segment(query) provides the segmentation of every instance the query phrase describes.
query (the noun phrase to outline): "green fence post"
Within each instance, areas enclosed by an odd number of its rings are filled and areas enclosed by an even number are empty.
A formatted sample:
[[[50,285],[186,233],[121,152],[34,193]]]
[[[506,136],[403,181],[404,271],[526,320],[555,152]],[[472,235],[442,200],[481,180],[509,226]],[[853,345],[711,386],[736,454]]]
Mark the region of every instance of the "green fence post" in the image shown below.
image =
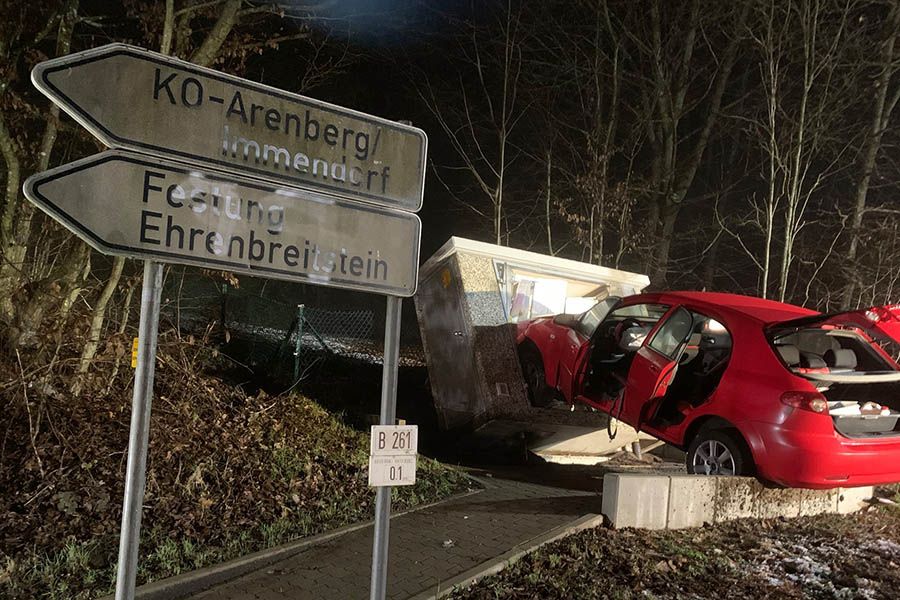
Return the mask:
[[[296,338],[294,350],[294,362],[293,381],[295,385],[299,379],[300,356],[302,341],[304,318],[304,313],[305,305],[301,304],[297,306],[297,321]]]

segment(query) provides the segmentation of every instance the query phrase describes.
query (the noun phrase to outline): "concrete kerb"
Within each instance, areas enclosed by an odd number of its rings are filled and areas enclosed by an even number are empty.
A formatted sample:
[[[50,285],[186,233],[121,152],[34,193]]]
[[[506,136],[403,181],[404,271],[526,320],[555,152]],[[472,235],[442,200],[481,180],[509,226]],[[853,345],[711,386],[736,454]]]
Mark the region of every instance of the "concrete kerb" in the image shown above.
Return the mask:
[[[440,583],[434,591],[421,592],[407,600],[435,600],[445,597],[455,591],[466,587],[485,577],[498,573],[527,554],[545,545],[583,530],[601,526],[604,522],[604,516],[596,514],[587,514],[567,524],[562,525],[517,546],[507,552],[482,563],[444,582]]]
[[[713,477],[690,475],[665,475],[622,473],[609,473],[604,476],[602,511],[614,528],[634,527],[648,529],[678,529],[744,518],[796,517],[828,513],[846,514],[862,509],[874,491],[872,486],[823,490],[814,490],[768,487],[754,478],[738,477]]]
[[[311,547],[373,525],[374,521],[367,521],[349,525],[281,545],[256,552],[215,565],[138,586],[135,595],[135,600],[178,600],[204,591],[212,587],[229,581],[289,558]],[[392,514],[391,519],[415,512],[434,507],[441,504],[462,499],[483,492],[485,488],[459,493],[445,499],[415,507]],[[484,486],[484,481],[466,474],[469,478]],[[101,598],[100,600],[114,600],[113,594]]]

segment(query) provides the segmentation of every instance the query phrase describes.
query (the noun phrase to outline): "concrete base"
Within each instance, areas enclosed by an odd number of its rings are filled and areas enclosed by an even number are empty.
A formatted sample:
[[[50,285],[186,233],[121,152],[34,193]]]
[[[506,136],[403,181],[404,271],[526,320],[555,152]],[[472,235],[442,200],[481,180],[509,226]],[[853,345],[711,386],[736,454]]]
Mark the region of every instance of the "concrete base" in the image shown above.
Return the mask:
[[[599,428],[543,424],[540,431],[532,430],[532,436],[528,446],[530,451],[550,462],[556,462],[564,464],[594,464],[606,460],[607,456],[620,450],[630,448],[632,443],[642,438],[652,439],[647,436],[638,434],[634,429],[624,424],[618,425],[615,439],[611,439],[606,426]]]
[[[615,528],[633,527],[649,529],[674,529],[700,526],[742,518],[796,517],[827,513],[847,514],[860,510],[874,494],[874,487],[842,488],[827,490],[815,490],[780,488],[769,488],[752,478],[611,473],[604,476],[602,512]]]
[[[525,421],[494,419],[474,431],[467,441],[467,446],[478,447],[485,455],[497,455],[501,446],[518,447],[523,452],[530,452],[546,461],[561,464],[592,465],[607,461],[609,456],[621,450],[629,450],[633,441],[638,440],[653,441],[647,434],[639,434],[628,425],[620,424],[615,439],[610,439],[606,425],[574,426],[542,421]]]

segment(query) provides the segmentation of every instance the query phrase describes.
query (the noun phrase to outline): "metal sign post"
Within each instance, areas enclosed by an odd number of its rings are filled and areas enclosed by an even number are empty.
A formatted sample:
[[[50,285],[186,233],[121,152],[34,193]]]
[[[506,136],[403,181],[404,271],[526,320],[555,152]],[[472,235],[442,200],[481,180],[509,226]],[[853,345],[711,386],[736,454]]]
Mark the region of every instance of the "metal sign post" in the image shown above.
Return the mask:
[[[135,376],[124,495],[116,583],[116,600],[133,600],[134,596],[138,563],[138,553],[148,447],[151,410],[163,270],[163,265],[147,259],[144,264],[144,268],[139,331],[138,355]]]
[[[401,326],[402,297],[387,296],[386,314],[380,420],[381,425],[395,425],[399,353],[399,337]],[[370,600],[384,600],[386,592],[391,500],[392,486],[377,487],[376,500],[376,510],[374,532]]]

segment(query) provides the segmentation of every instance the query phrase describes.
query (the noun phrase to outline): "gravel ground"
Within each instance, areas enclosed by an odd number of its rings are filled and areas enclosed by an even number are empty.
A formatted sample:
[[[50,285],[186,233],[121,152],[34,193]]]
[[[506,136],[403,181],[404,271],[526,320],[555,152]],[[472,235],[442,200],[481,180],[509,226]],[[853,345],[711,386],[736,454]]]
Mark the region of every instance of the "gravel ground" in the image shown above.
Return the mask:
[[[454,599],[550,599],[554,598],[603,599],[651,598],[666,599],[802,598],[856,600],[893,599],[900,597],[900,506],[883,506],[850,516],[827,515],[796,519],[744,520],[691,530],[671,531],[614,530],[602,527],[586,531],[549,545],[528,556],[496,576],[482,580],[470,588],[456,593]]]

